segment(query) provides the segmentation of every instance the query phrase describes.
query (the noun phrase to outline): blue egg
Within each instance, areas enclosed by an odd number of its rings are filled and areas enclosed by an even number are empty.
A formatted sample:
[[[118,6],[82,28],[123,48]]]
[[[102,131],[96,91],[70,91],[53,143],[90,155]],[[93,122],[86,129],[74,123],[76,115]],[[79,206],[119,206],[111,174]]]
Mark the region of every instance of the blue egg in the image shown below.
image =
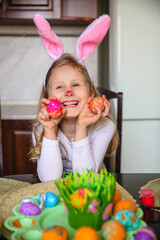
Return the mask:
[[[123,224],[126,230],[127,231],[131,231],[135,229],[139,228],[140,222],[137,216],[132,212],[127,210],[122,210],[124,211],[120,211],[116,213],[114,218]]]
[[[51,192],[46,192],[45,195],[46,193],[45,206],[46,207],[52,207],[56,205],[57,205],[58,201],[58,197],[56,196],[57,195]],[[39,204],[41,203],[41,197],[42,193],[41,193],[38,200]]]

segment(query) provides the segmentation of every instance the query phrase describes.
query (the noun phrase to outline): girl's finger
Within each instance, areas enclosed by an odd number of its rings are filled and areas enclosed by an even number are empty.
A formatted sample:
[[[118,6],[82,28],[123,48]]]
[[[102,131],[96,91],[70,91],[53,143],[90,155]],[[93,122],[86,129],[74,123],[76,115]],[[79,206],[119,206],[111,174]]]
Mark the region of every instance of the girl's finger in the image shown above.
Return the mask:
[[[100,108],[96,106],[95,107],[96,111],[97,111],[96,115],[101,116],[102,114],[102,112]]]
[[[43,114],[44,116],[45,114],[46,119],[49,120],[50,118],[48,111],[47,112],[46,108],[42,108],[41,111]]]
[[[40,101],[42,108],[46,107],[47,103],[48,105],[50,101],[48,99],[44,98],[43,97]]]
[[[108,116],[108,115],[110,111],[110,102],[104,102],[104,108],[105,106],[103,113],[103,117]]]

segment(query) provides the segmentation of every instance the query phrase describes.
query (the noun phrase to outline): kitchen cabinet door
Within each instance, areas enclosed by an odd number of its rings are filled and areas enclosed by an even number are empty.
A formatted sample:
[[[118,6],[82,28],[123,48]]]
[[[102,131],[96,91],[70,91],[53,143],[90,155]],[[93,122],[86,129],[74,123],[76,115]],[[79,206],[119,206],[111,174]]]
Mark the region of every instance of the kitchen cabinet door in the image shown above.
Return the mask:
[[[28,154],[30,150],[32,133],[31,130],[31,121],[29,120],[2,120],[2,145],[3,167],[3,175],[22,174],[35,174],[36,172],[36,163],[29,161],[29,157]]]

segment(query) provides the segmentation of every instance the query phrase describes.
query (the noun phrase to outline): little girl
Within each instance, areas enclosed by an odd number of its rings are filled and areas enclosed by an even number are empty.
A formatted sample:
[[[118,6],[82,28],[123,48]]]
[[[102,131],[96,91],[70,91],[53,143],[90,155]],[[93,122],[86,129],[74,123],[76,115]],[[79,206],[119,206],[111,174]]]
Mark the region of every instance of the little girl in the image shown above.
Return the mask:
[[[62,176],[63,172],[73,171],[74,174],[77,169],[80,174],[84,170],[93,170],[96,174],[100,168],[106,153],[110,154],[116,149],[118,136],[114,122],[109,114],[110,108],[110,104],[103,94],[104,104],[104,109],[103,113],[98,107],[96,115],[90,111],[89,104],[92,98],[99,95],[91,80],[85,65],[76,58],[69,54],[61,54],[56,59],[50,67],[46,75],[40,99],[39,109],[37,119],[33,124],[34,142],[34,146],[31,152],[32,160],[37,160],[37,167],[38,175],[41,181],[47,181],[63,177]],[[48,113],[46,107],[51,97],[55,97],[61,104],[63,108],[62,116],[58,119],[51,118]]]

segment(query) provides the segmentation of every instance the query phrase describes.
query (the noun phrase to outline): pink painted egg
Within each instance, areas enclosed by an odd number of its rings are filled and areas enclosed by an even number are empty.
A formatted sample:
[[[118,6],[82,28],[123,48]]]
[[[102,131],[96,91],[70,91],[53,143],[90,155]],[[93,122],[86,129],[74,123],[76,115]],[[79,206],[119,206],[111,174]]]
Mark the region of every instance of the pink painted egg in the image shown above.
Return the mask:
[[[92,99],[90,103],[90,108],[91,112],[96,113],[97,113],[97,110],[94,108],[96,107],[100,108],[102,112],[104,109],[104,101],[102,97],[96,97]]]
[[[29,216],[39,215],[41,212],[40,208],[35,204],[31,202],[24,202],[26,203],[22,203],[22,205],[20,207],[20,212],[25,215],[31,215]]]
[[[63,110],[61,105],[60,102],[54,99],[51,99],[49,104],[47,106],[47,110],[49,114],[49,116],[56,119],[61,117],[62,113],[62,109]]]

